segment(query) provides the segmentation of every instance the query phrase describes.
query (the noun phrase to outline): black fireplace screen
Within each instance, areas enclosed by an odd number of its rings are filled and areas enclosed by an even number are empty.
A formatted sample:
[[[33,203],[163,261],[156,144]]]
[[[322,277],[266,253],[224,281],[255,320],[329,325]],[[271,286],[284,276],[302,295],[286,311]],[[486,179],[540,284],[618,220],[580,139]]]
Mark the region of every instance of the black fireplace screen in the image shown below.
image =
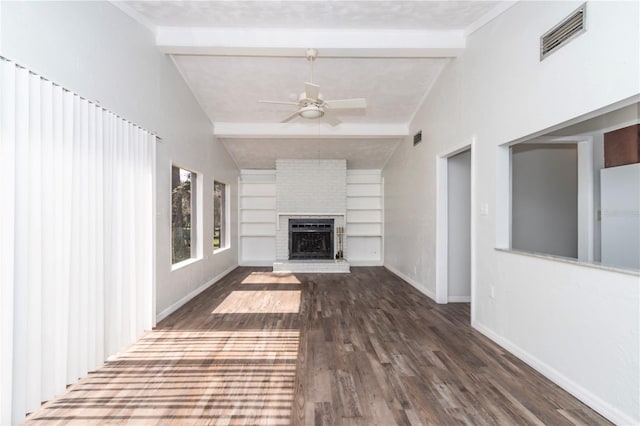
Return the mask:
[[[289,219],[289,259],[333,259],[334,238],[333,235],[334,223],[334,219]]]

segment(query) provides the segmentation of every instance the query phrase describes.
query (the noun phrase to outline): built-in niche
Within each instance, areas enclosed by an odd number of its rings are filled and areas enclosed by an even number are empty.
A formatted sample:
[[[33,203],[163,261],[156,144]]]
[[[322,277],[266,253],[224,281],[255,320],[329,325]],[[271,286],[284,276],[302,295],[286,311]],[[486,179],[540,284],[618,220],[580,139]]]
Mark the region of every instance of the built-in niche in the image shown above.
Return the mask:
[[[509,210],[508,223],[509,249],[545,254],[626,269],[640,270],[640,177],[638,125],[640,116],[638,102],[618,108],[610,108],[600,113],[516,143],[508,145],[509,191]],[[606,156],[616,158],[611,167],[605,167]],[[617,136],[613,139],[611,135],[624,135],[624,140]]]

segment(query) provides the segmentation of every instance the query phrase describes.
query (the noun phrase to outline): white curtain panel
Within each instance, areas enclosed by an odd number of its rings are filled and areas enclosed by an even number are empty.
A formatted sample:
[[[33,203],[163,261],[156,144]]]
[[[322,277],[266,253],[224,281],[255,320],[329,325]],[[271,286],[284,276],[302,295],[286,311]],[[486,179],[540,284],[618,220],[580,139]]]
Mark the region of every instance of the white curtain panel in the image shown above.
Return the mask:
[[[5,59],[0,59],[0,74],[0,425],[24,422],[25,414],[39,408],[42,402],[64,392],[66,387],[99,366],[110,356],[136,341],[153,323],[152,301],[153,271],[153,193],[155,150],[155,136],[115,115]]]

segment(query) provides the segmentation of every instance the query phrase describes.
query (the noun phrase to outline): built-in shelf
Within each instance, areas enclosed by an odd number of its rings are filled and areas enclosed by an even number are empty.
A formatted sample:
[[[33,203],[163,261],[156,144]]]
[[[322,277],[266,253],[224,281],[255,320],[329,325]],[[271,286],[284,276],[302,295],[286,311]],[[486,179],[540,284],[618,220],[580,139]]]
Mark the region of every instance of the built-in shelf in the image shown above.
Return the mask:
[[[383,206],[384,200],[383,187],[383,181],[379,171],[361,171],[348,171],[347,182],[347,212],[346,235],[347,258],[355,259],[364,264],[383,264],[383,243]]]
[[[252,170],[242,172],[239,181],[239,198],[239,264],[270,264],[275,259],[276,193],[275,171]]]

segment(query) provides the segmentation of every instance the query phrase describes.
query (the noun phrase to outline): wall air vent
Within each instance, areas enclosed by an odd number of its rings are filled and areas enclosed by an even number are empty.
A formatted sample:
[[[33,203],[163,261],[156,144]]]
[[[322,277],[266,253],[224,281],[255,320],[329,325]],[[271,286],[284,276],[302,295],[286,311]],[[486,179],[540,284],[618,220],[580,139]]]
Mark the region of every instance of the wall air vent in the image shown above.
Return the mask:
[[[579,35],[586,31],[586,2],[561,22],[541,36],[540,41],[540,60],[542,60]]]
[[[416,133],[413,138],[413,145],[415,146],[421,142],[422,140],[422,131],[420,131]]]

